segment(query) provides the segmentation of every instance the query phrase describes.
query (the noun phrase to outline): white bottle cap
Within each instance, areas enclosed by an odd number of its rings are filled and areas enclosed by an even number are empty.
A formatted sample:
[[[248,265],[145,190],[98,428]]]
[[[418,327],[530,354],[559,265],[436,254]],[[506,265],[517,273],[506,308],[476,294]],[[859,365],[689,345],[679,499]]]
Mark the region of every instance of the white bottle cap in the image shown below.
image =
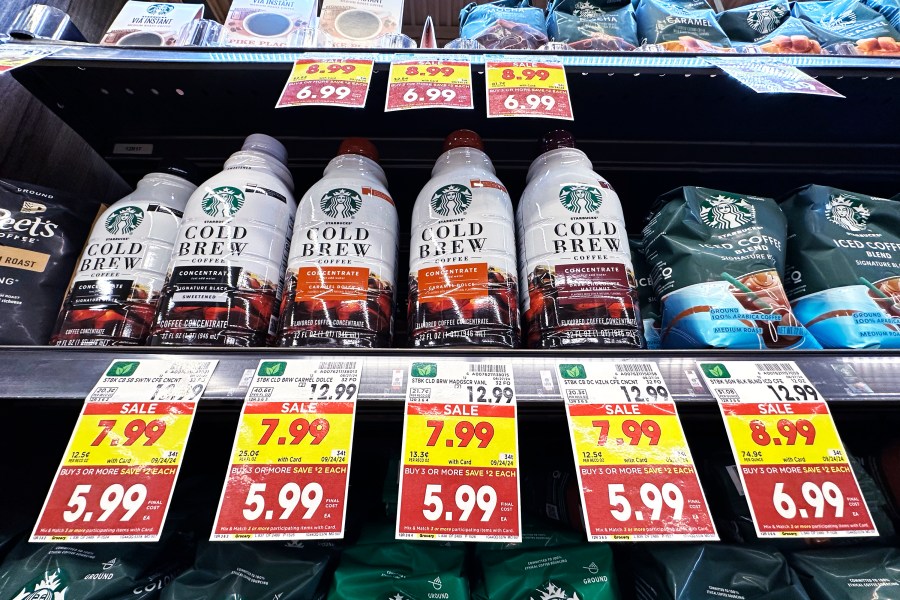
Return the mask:
[[[246,139],[242,147],[242,151],[254,151],[266,154],[274,158],[284,165],[287,165],[287,151],[283,144],[274,138],[264,134],[251,134]]]

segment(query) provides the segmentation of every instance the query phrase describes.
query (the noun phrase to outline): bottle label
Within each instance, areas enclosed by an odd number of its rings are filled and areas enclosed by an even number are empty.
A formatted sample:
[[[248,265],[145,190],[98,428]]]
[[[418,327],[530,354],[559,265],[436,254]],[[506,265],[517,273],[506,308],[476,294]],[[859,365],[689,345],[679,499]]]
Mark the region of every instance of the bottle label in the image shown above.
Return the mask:
[[[148,335],[182,217],[181,211],[155,203],[136,202],[107,210],[97,222],[81,257],[51,343],[68,346],[123,344],[142,344]]]
[[[438,184],[426,192],[427,205],[418,204],[414,214],[411,244],[409,321],[412,339],[416,346],[436,346],[470,344],[515,347],[518,342],[518,290],[515,272],[515,239],[511,205],[506,189],[497,181],[473,179],[460,183]]]
[[[641,327],[637,307],[636,281],[630,258],[628,241],[618,197],[606,181],[600,180],[593,184],[569,182],[558,185],[555,193],[539,196],[537,203],[520,207],[523,260],[521,277],[528,282],[527,293],[522,294],[528,343],[532,347],[556,347],[585,344],[641,347]]]
[[[299,210],[300,219],[294,232],[288,264],[287,292],[283,300],[279,345],[337,345],[349,347],[380,347],[390,345],[393,326],[393,310],[396,282],[398,223],[393,201],[387,191],[369,186],[345,185],[337,178],[327,178],[315,186],[302,201]]]
[[[287,238],[293,224],[294,204],[286,189],[277,190],[252,180],[253,172],[228,171],[227,184],[199,189],[190,199],[170,263],[170,275],[161,299],[159,311],[150,340],[151,344],[164,345],[203,344],[212,345],[265,346],[272,337],[272,325],[280,299]],[[241,175],[251,180],[235,179]]]

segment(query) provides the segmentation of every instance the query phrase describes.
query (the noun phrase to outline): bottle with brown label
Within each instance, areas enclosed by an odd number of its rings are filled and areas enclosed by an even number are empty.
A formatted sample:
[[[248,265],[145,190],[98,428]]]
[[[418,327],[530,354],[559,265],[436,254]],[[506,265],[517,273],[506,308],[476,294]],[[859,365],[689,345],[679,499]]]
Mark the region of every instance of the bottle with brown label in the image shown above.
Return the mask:
[[[618,196],[609,183],[593,171],[591,162],[583,152],[575,148],[574,139],[567,131],[555,131],[542,138],[542,154],[532,163],[527,176],[527,184],[517,210],[517,217],[525,335],[529,348],[592,346],[640,348],[645,347],[638,305],[637,285],[632,264],[622,208]]]
[[[186,204],[197,186],[187,179],[193,178],[192,167],[179,162],[171,162],[140,179],[134,192],[114,203],[102,213],[96,222],[79,261],[50,341],[51,345],[79,346],[143,345],[149,334]]]
[[[255,134],[247,138],[242,149],[227,160],[223,171],[205,182],[191,197],[187,205],[149,341],[150,345],[264,346],[274,341],[283,281],[296,206],[293,196],[293,179],[286,166],[287,152],[281,143],[267,135]]]
[[[323,177],[300,199],[288,263],[285,294],[282,303],[280,332],[277,345],[284,347],[303,346],[348,347],[386,347],[390,345],[393,331],[393,309],[396,292],[398,233],[398,216],[374,145],[366,139],[350,138],[341,143],[337,156],[326,165]]]
[[[416,347],[466,346],[477,345],[512,348],[518,346],[519,334],[515,234],[511,201],[506,189],[497,178],[491,161],[483,151],[482,139],[474,132],[460,129],[446,137],[443,153],[436,162],[431,179],[418,196],[412,215],[409,282],[409,327],[411,344]]]

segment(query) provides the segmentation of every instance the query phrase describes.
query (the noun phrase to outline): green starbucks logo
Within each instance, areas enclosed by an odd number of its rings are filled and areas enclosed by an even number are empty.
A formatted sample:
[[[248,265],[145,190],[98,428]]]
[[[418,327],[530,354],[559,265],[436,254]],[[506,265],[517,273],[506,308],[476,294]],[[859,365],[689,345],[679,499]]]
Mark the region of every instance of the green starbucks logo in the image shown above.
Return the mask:
[[[569,592],[562,587],[558,586],[551,581],[548,581],[546,585],[535,589],[538,594],[537,596],[531,595],[529,600],[580,600],[580,597],[576,591]]]
[[[738,197],[728,197],[721,194],[713,198],[700,200],[700,214],[702,222],[710,227],[718,229],[733,229],[744,226],[755,220],[755,207],[745,199]]]
[[[348,219],[353,217],[360,210],[362,203],[362,199],[359,193],[351,189],[344,188],[340,188],[329,191],[321,197],[320,202],[321,210],[328,216],[332,218]]]
[[[705,363],[700,365],[705,375],[711,379],[717,379],[730,378],[731,376],[724,364],[718,363]]]
[[[459,215],[465,212],[471,203],[472,199],[472,193],[470,189],[464,185],[452,184],[440,188],[434,193],[430,201],[431,208],[437,213],[442,216],[452,216]]]
[[[866,230],[867,221],[871,213],[861,202],[856,199],[842,195],[835,196],[837,197],[832,197],[825,207],[826,217],[830,222],[852,232],[858,232]]]
[[[580,364],[559,364],[560,375],[565,379],[586,379],[586,372],[584,366]]]
[[[106,374],[107,377],[127,377],[134,374],[139,364],[139,361],[118,361],[111,365]]]
[[[594,213],[601,207],[603,200],[602,191],[598,188],[586,185],[575,184],[563,186],[560,191],[559,196],[560,203],[569,211],[575,213]]]
[[[766,34],[771,32],[778,27],[780,21],[787,13],[787,8],[777,5],[748,10],[747,22],[748,26],[759,33]]]
[[[132,206],[126,206],[112,212],[105,221],[105,227],[110,234],[117,235],[128,235],[135,231],[141,223],[144,217],[144,211],[138,207]]]
[[[67,587],[62,580],[63,574],[62,570],[57,568],[52,572],[45,571],[41,577],[33,580],[18,592],[11,600],[64,600],[67,589]]]
[[[436,363],[413,363],[411,369],[411,374],[415,377],[436,377],[437,373],[437,367]]]
[[[203,197],[201,205],[204,212],[211,217],[219,217],[226,218],[234,216],[242,207],[245,201],[244,193],[240,189],[228,186],[214,188]]]
[[[399,592],[397,592],[387,597],[386,600],[411,600],[411,599]]]
[[[258,370],[257,375],[259,376],[274,377],[278,376],[279,377],[284,375],[286,368],[286,361],[275,361],[273,362],[262,362]]]

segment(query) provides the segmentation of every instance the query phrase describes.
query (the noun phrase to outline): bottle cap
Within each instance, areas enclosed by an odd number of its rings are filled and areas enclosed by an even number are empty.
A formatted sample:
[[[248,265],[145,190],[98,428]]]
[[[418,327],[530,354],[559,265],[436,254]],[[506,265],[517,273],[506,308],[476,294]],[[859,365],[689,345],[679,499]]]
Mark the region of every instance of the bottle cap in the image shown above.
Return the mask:
[[[573,135],[567,130],[555,130],[547,133],[540,139],[540,145],[542,153],[561,148],[575,148],[575,140]]]
[[[274,138],[264,134],[252,134],[246,138],[242,148],[243,151],[254,151],[266,154],[274,158],[284,165],[287,165],[287,151],[283,144]]]
[[[483,151],[484,147],[482,139],[476,132],[465,129],[460,129],[449,134],[445,139],[443,150],[445,152],[451,149],[461,147],[468,147],[477,149]]]
[[[158,173],[162,173],[179,177],[191,183],[196,186],[202,181],[197,167],[193,162],[178,158],[162,158],[159,162],[153,172]]]
[[[337,155],[356,154],[368,158],[377,163],[379,159],[378,151],[374,144],[369,140],[365,138],[347,138],[341,142]]]

